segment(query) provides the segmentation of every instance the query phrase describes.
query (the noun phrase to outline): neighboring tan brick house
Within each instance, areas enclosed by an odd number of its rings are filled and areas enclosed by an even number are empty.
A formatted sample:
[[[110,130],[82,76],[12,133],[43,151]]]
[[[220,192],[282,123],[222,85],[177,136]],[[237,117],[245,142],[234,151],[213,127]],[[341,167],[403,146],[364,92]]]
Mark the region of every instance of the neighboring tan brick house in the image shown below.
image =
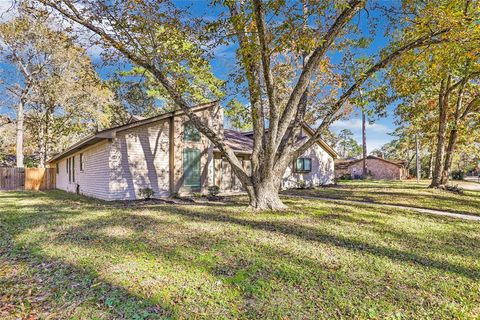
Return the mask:
[[[131,200],[139,198],[139,189],[150,188],[155,192],[154,197],[165,197],[173,193],[188,194],[195,192],[207,193],[208,186],[217,185],[222,192],[236,192],[242,190],[241,184],[232,172],[229,164],[208,139],[201,134],[190,124],[186,115],[180,110],[145,119],[137,119],[125,125],[102,131],[72,146],[49,161],[50,166],[57,167],[57,188],[106,200]],[[299,184],[317,185],[334,183],[334,160],[337,154],[327,145],[321,141],[299,158],[298,165],[302,170],[292,170],[294,163],[285,173],[283,187],[293,187]],[[242,160],[245,167],[249,171],[251,148],[253,141],[250,133],[243,133],[223,128],[223,110],[216,102],[197,106],[192,109],[219,133]],[[305,138],[312,132],[305,126],[304,131]]]
[[[372,156],[368,156],[366,160],[366,166],[368,175],[374,179],[395,180],[402,180],[407,178],[407,171],[404,161],[394,161]],[[363,175],[363,159],[347,160],[342,160],[340,159],[335,161],[335,177],[339,178],[346,175],[350,175],[352,179],[360,179]]]

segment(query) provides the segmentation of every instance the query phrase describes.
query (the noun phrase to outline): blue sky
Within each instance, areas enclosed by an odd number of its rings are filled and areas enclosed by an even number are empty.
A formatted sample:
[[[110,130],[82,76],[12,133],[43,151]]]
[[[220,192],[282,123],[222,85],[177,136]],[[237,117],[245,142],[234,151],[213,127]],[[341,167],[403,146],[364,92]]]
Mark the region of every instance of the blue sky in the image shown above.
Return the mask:
[[[393,115],[394,107],[393,105],[388,108],[387,117],[375,120],[374,124],[368,124],[367,129],[367,148],[369,152],[377,148],[391,140],[392,138],[388,133],[394,131],[395,128]],[[222,46],[215,51],[215,58],[211,61],[214,74],[219,78],[225,80],[228,74],[234,67],[234,47]],[[354,134],[356,140],[361,143],[361,118],[358,112],[354,112],[348,119],[343,119],[332,124],[331,128],[335,133],[346,128],[351,130]],[[210,1],[203,1],[177,1],[178,5],[183,6],[189,6],[191,11],[196,15],[205,17],[217,15],[222,9],[209,6]],[[372,43],[369,48],[363,50],[362,54],[375,54],[382,48],[386,46],[387,41],[382,33],[384,29],[386,22],[377,12],[374,11],[369,13],[379,18],[379,28],[382,32],[377,32]],[[100,50],[97,48],[93,48],[88,51],[97,67],[97,70],[102,78],[106,78],[115,68],[101,66]],[[365,13],[357,17],[355,22],[359,25],[363,33],[368,34]],[[4,64],[0,64],[0,77],[11,76],[12,69]],[[8,106],[8,101],[2,101],[0,104],[0,113],[12,115],[12,111]],[[10,7],[10,0],[0,0],[0,13]],[[10,18],[11,14],[2,17],[2,21]]]

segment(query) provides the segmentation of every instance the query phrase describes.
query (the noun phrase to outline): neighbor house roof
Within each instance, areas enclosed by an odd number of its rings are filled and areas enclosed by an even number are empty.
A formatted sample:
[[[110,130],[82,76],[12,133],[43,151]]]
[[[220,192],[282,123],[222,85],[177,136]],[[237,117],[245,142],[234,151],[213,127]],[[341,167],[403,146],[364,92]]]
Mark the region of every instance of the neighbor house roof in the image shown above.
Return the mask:
[[[350,166],[363,160],[364,159],[355,159],[351,160],[339,159],[335,161],[335,169],[346,169]],[[382,161],[387,163],[392,164],[398,167],[404,167],[406,162],[402,160],[389,160],[382,158],[370,155],[371,156],[367,156],[367,159],[373,159]]]
[[[136,118],[137,121],[127,123],[127,124],[115,127],[100,131],[95,134],[88,137],[71,146],[64,151],[54,156],[48,160],[49,163],[54,162],[62,158],[66,157],[79,151],[89,146],[93,145],[102,141],[115,138],[117,133],[126,130],[141,126],[172,117],[184,114],[183,110],[176,110],[174,111],[166,112],[156,116],[144,119]],[[212,102],[201,104],[191,108],[192,111],[200,111],[216,105],[219,102],[215,101]]]

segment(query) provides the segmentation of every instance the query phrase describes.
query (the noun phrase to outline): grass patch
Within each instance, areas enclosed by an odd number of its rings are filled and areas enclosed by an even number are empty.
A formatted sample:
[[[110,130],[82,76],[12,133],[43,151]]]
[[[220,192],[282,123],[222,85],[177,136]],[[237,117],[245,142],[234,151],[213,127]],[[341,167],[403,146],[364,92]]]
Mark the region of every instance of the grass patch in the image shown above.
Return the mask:
[[[243,211],[243,203],[227,205],[162,205],[146,208],[127,207],[55,191],[46,193],[0,193],[0,319],[29,318],[113,319],[240,318],[406,318],[476,318],[480,312],[480,224],[413,213],[306,200],[287,200],[291,210],[281,213],[254,213]]]
[[[347,200],[353,200],[406,206],[440,210],[467,214],[480,215],[480,191],[475,191],[465,190],[463,194],[460,194],[438,189],[432,189],[428,188],[429,181],[422,181],[418,184],[411,181],[390,181],[382,180],[370,181],[355,180],[351,181],[340,181],[336,186],[322,187],[313,189],[297,190],[288,190],[286,194],[313,196]]]

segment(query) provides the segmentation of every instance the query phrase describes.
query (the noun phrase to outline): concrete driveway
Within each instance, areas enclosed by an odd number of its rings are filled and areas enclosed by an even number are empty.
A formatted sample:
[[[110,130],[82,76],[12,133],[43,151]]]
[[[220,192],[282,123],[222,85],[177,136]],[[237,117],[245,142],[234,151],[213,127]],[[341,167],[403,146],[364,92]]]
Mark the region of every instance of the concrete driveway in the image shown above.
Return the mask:
[[[452,185],[456,185],[457,184],[461,187],[466,190],[479,191],[480,191],[480,184],[477,177],[466,177],[464,181],[453,180],[450,182]]]

